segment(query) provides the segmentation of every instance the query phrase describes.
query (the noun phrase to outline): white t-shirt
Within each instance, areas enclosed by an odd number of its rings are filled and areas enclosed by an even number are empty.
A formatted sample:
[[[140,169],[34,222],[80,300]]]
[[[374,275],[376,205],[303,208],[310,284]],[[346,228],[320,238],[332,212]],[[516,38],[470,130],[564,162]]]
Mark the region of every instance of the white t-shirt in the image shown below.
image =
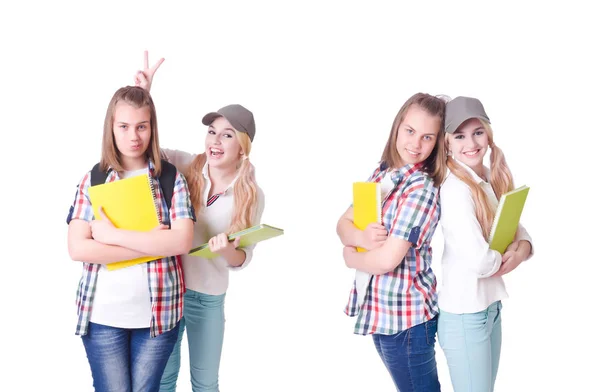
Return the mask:
[[[442,278],[438,296],[439,306],[441,310],[455,314],[474,313],[484,310],[494,302],[508,297],[502,277],[493,277],[500,267],[502,262],[502,255],[498,252],[489,248],[489,244],[484,237],[476,217],[474,203],[469,186],[448,170],[448,176],[442,185],[440,191],[441,214],[440,223],[444,239],[444,249],[441,261],[442,267]],[[479,177],[470,167],[458,161],[460,165],[464,167],[484,191],[496,210],[498,201],[490,183]],[[532,251],[529,257],[533,254],[533,244],[529,235],[525,229],[520,224],[516,236],[516,240],[528,240],[532,245]],[[485,178],[490,178],[490,171],[486,168]]]
[[[109,271],[104,265],[99,269],[90,320],[94,323],[121,328],[149,328],[152,315],[148,280],[147,265],[144,263],[113,271]],[[122,178],[126,178],[144,174],[148,175],[148,168],[125,172]]]
[[[255,245],[239,248],[245,251],[247,257],[240,267],[231,267],[224,257],[206,259],[194,256],[182,255],[185,283],[187,289],[211,295],[220,295],[225,293],[228,287],[230,270],[239,270],[245,268],[251,260]],[[233,212],[234,202],[233,186],[237,180],[237,176],[223,193],[210,206],[206,206],[211,186],[211,182],[208,173],[208,161],[203,168],[203,175],[205,179],[205,186],[203,192],[203,205],[201,210],[196,212],[196,223],[194,227],[194,233],[193,248],[208,242],[215,235],[226,232],[229,227]],[[162,149],[167,155],[169,160],[182,173],[196,155],[177,150]],[[251,225],[259,224],[264,208],[265,200],[263,192],[257,185],[257,212]]]

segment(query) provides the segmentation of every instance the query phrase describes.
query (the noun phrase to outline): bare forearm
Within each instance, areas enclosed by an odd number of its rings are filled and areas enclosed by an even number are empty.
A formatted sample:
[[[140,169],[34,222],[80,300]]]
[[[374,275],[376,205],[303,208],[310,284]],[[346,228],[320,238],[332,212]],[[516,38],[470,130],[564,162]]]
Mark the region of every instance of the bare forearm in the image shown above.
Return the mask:
[[[344,256],[347,266],[349,267],[375,275],[385,274],[393,270],[402,263],[412,243],[399,238],[389,237],[382,246],[366,252],[358,252],[350,247],[344,248]]]
[[[96,241],[92,239],[81,239],[69,247],[69,253],[72,259],[76,261],[98,264],[106,264],[120,261],[129,260],[140,257],[147,256],[147,254],[123,247],[112,245],[107,245]]]
[[[382,247],[366,252],[353,252],[346,256],[346,263],[348,267],[369,273],[373,275],[379,275],[384,274],[394,269],[397,265],[393,265],[393,263],[388,262],[383,247]]]
[[[173,256],[187,253],[190,249],[192,244],[192,232],[188,233],[181,230],[166,230],[143,232],[131,231],[118,229],[118,233],[115,237],[113,244],[131,249],[148,255],[167,256]]]
[[[347,246],[360,247],[365,247],[361,243],[361,232],[353,223],[353,222],[347,219],[341,219],[337,226],[337,233],[343,245]]]

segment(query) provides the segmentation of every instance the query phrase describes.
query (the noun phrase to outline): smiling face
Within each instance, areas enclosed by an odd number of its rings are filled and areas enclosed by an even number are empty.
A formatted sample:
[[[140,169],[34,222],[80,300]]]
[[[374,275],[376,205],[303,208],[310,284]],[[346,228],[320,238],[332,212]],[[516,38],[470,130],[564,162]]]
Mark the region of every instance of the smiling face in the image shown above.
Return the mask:
[[[129,170],[141,167],[145,164],[146,158],[146,152],[150,143],[151,135],[151,114],[149,106],[144,106],[137,108],[123,101],[116,103],[114,114],[113,129],[114,140],[122,161],[125,168]]]
[[[489,138],[486,130],[480,120],[476,118],[471,118],[461,124],[455,132],[447,135],[448,148],[454,158],[470,167],[477,172],[482,168],[484,158],[489,146]]]
[[[236,131],[226,118],[222,117],[217,117],[208,128],[205,143],[205,149],[209,165],[221,168],[236,167],[243,156],[243,151],[236,135]]]
[[[398,129],[396,141],[396,148],[400,158],[402,166],[409,164],[416,164],[425,161],[430,155],[435,147],[438,133],[440,130],[440,121],[439,117],[432,115],[424,109],[416,105],[412,105],[408,110]]]

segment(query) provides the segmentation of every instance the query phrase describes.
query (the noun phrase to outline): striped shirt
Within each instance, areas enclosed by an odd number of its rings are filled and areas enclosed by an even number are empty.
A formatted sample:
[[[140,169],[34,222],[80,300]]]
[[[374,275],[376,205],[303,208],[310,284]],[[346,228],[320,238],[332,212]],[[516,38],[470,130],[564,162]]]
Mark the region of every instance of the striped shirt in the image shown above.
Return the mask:
[[[404,258],[395,269],[385,274],[372,276],[368,285],[364,302],[359,306],[355,280],[345,312],[348,316],[358,316],[355,326],[355,333],[360,335],[377,334],[391,335],[428,321],[438,314],[436,286],[436,278],[431,267],[432,253],[430,242],[440,217],[439,190],[433,185],[433,180],[420,170],[423,164],[407,165],[399,169],[389,169],[382,163],[373,173],[368,181],[380,182],[389,174],[394,184],[394,188],[382,201],[382,213],[383,223],[389,235],[412,243]]]
[[[172,256],[147,263],[150,292],[150,301],[152,308],[152,317],[150,325],[151,337],[155,337],[174,328],[182,317],[184,287],[180,256]],[[156,196],[156,204],[162,222],[166,224],[178,219],[190,219],[195,220],[193,209],[186,180],[181,173],[177,172],[173,193],[171,209],[167,212],[167,207],[157,178],[154,174],[154,165],[150,160],[149,165],[149,171]],[[98,274],[101,264],[83,263],[82,276],[77,290],[76,303],[78,311],[78,321],[75,335],[87,335],[90,316],[92,309]],[[90,172],[88,172],[79,183],[76,193],[74,202],[70,209],[67,223],[74,219],[81,219],[89,222],[94,219],[94,215],[88,192],[90,185]],[[119,180],[118,172],[109,168],[106,183]]]

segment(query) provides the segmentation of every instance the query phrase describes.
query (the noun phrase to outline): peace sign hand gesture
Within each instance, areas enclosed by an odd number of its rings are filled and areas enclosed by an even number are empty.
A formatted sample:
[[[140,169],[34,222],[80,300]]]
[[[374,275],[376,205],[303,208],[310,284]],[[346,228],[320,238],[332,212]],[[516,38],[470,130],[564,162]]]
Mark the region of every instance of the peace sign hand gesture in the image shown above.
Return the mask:
[[[150,92],[152,81],[155,73],[160,66],[164,62],[164,58],[159,59],[151,68],[149,67],[148,57],[148,53],[147,49],[144,53],[144,66],[143,70],[138,70],[134,76],[135,86],[141,87],[147,91]]]

